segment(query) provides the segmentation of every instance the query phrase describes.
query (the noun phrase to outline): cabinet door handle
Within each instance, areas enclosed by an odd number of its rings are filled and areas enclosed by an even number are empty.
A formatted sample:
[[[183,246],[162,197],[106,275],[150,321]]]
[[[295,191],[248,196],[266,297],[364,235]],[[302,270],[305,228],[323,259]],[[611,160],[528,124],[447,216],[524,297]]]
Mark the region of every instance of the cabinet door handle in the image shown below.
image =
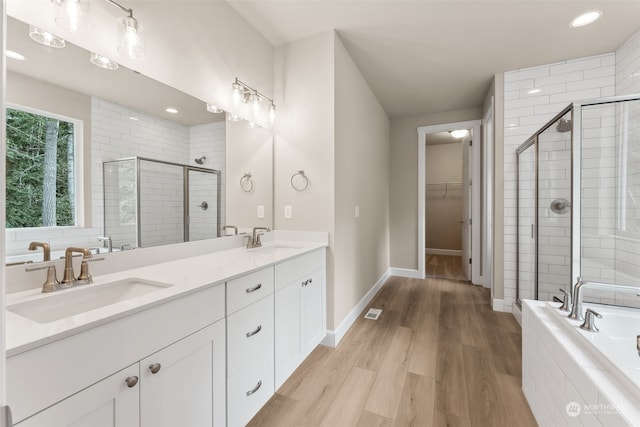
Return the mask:
[[[304,280],[306,281],[302,282],[302,285],[303,287],[308,285],[309,281],[310,280]]]
[[[246,337],[248,338],[254,335],[255,335],[261,331],[262,327],[260,324],[255,330],[250,332],[246,333]]]
[[[262,384],[262,382],[263,381],[259,380],[255,387],[253,389],[246,392],[246,396],[250,396],[259,390]]]
[[[149,366],[149,370],[150,370],[152,374],[155,374],[159,372],[161,368],[161,364],[159,363],[154,363]]]
[[[255,286],[251,288],[247,288],[246,291],[246,293],[251,293],[256,291],[262,288],[262,284],[260,283]]]
[[[125,380],[126,385],[130,388],[135,387],[138,382],[138,376],[129,376],[131,377],[127,377]]]

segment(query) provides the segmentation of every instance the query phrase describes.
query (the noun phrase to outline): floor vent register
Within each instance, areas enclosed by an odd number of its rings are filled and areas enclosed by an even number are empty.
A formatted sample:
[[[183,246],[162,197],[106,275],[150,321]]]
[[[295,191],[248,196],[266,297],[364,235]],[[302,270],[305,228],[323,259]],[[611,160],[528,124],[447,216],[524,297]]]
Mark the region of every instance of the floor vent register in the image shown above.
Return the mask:
[[[364,317],[365,319],[376,320],[378,319],[382,311],[382,309],[377,309],[371,308],[365,315]]]

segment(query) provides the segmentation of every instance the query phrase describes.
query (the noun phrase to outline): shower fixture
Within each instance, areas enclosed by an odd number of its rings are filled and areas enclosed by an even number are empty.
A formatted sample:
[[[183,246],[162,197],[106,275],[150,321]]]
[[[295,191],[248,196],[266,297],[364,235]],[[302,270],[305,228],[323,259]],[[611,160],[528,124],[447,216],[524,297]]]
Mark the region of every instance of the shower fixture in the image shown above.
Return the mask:
[[[550,208],[554,213],[559,214],[565,214],[569,212],[570,211],[571,203],[570,201],[564,198],[558,198],[554,200],[550,203]]]
[[[561,118],[556,126],[556,130],[561,133],[564,133],[572,130],[572,120],[568,119]]]
[[[205,160],[206,160],[206,156],[202,156],[198,158],[195,158],[194,160],[195,162],[200,165],[203,165]]]

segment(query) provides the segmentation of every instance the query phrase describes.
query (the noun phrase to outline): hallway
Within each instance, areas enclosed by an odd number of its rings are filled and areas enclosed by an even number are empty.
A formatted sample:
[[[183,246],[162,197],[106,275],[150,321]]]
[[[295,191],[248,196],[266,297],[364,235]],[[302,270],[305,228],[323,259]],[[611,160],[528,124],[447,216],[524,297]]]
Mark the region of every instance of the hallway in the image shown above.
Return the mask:
[[[359,318],[336,349],[319,346],[253,419],[248,426],[328,426],[337,427],[360,426],[536,426],[521,389],[521,329],[511,314],[493,312],[489,305],[489,290],[462,282],[437,279],[422,280],[391,277],[369,306],[384,309],[378,321]]]

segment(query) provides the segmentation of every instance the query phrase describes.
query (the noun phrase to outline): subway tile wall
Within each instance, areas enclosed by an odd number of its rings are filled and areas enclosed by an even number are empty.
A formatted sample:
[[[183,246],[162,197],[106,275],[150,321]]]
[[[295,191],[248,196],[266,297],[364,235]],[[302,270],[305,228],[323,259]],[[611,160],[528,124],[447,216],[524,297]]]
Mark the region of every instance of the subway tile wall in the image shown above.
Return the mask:
[[[627,95],[640,93],[640,32],[638,32],[619,48],[616,52],[616,95]]]
[[[612,53],[506,72],[504,82],[504,130],[505,182],[504,279],[504,310],[510,311],[515,300],[516,288],[516,233],[517,197],[516,184],[516,148],[551,119],[571,102],[577,100],[615,95],[615,54]],[[547,292],[554,290],[558,281],[566,272],[566,235],[552,234],[550,230],[540,229],[543,233],[549,231],[546,235],[549,252],[558,251],[562,253],[562,265],[547,263],[549,282]],[[549,158],[549,164],[545,172],[548,179],[547,186],[558,185],[562,188],[566,173],[566,146],[558,147],[558,151],[549,149],[542,153]],[[550,253],[548,260],[555,263],[554,254]],[[554,227],[551,220],[548,227]]]

